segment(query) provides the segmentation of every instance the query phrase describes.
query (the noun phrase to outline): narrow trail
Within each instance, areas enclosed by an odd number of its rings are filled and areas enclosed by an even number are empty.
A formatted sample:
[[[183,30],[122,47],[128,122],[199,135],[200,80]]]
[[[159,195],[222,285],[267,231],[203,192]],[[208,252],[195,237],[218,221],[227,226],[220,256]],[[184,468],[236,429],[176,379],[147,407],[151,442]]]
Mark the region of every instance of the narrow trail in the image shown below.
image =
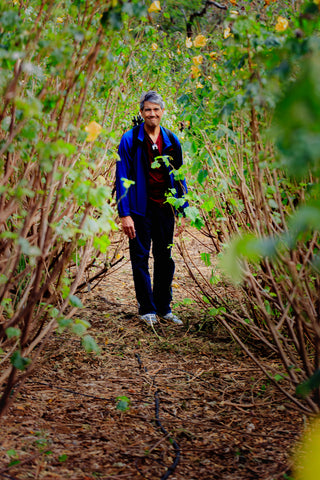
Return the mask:
[[[79,313],[79,317],[90,321],[92,334],[101,348],[101,355],[87,354],[80,345],[80,340],[66,332],[55,334],[47,348],[39,371],[28,380],[1,425],[0,466],[0,478],[82,480],[104,479],[239,480],[279,480],[290,474],[290,452],[302,426],[303,418],[263,377],[260,372],[239,349],[225,332],[212,322],[202,329],[204,314],[197,305],[184,306],[179,304],[192,286],[185,273],[181,259],[176,257],[176,274],[173,287],[175,308],[186,324],[181,328],[161,321],[154,329],[142,324],[138,319],[129,262],[124,262],[115,274],[105,278],[95,290],[88,294],[85,306]],[[260,358],[267,365],[271,360]]]

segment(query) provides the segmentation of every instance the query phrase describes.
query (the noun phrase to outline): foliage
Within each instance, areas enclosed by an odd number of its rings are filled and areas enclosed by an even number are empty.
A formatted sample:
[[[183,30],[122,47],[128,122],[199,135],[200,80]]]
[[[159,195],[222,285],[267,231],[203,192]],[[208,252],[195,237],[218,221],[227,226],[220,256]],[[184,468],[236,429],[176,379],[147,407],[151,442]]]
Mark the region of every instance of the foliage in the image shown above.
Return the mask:
[[[319,411],[318,391],[302,400],[295,395],[296,388],[319,368],[317,317],[318,313],[319,261],[318,229],[319,221],[318,183],[319,169],[319,10],[317,2],[265,1],[212,2],[162,2],[124,1],[101,2],[67,1],[63,3],[16,0],[9,4],[0,1],[1,125],[0,158],[1,177],[0,192],[0,295],[1,307],[0,332],[3,394],[0,409],[4,413],[13,386],[31,372],[52,330],[67,328],[79,336],[88,353],[100,350],[87,331],[90,326],[72,317],[82,305],[80,294],[92,281],[80,282],[98,267],[103,275],[116,261],[118,249],[111,246],[111,238],[117,225],[112,190],[116,147],[122,133],[131,126],[132,115],[136,115],[139,95],[145,89],[157,89],[166,99],[165,125],[179,133],[185,156],[185,165],[176,173],[177,177],[188,176],[190,206],[186,212],[191,224],[200,230],[211,243],[202,257],[210,279],[195,272],[186,251],[181,247],[188,268],[196,283],[195,298],[228,330],[257,364],[256,340],[283,364],[280,380],[274,372],[264,372],[298,407],[307,412]],[[217,269],[215,258],[234,237],[222,262],[237,280],[237,285],[232,287]],[[217,294],[216,285],[224,285],[224,294]]]
[[[76,334],[81,336],[83,345],[89,352],[99,350],[94,340],[86,331],[89,326],[71,318],[82,303],[75,293],[93,252],[92,247],[93,241],[98,250],[93,257],[107,252],[108,237],[115,227],[114,214],[110,204],[111,189],[106,180],[114,158],[108,133],[110,127],[108,123],[92,132],[92,122],[110,114],[108,106],[112,93],[101,91],[94,102],[87,102],[95,93],[94,72],[107,65],[105,75],[110,70],[113,60],[107,60],[108,50],[112,48],[112,39],[104,36],[99,13],[100,2],[95,2],[88,8],[81,2],[65,2],[64,8],[53,2],[17,2],[8,5],[6,1],[0,3],[1,67],[2,73],[0,84],[2,101],[0,113],[1,131],[0,152],[1,186],[0,246],[1,258],[1,288],[0,292],[1,310],[0,335],[2,351],[2,367],[1,384],[5,382],[0,411],[4,411],[12,386],[32,369],[48,336],[56,328],[69,328]],[[21,378],[19,371],[26,371]],[[104,75],[100,74],[101,84]]]
[[[233,299],[216,291],[217,272],[213,269],[209,280],[194,270],[186,251],[182,251],[190,272],[205,296],[205,301],[197,294],[198,301],[212,304],[215,319],[220,321],[253,360],[261,366],[254,344],[258,340],[262,346],[283,363],[283,373],[280,381],[268,372],[264,372],[300,409],[310,412],[317,412],[319,408],[318,388],[303,400],[294,396],[297,386],[309,377],[319,368],[318,295],[319,206],[318,199],[319,153],[319,90],[318,86],[319,30],[319,10],[317,5],[308,3],[295,12],[289,5],[286,11],[268,4],[261,16],[247,8],[240,14],[231,14],[225,24],[224,40],[216,40],[214,72],[209,74],[203,61],[195,80],[196,88],[182,95],[178,101],[183,109],[184,121],[190,122],[191,128],[186,131],[191,162],[192,183],[191,202],[198,207],[197,223],[211,243],[204,259],[207,266],[216,253],[221,257],[220,266],[237,283],[232,289],[236,292]],[[190,220],[196,226],[194,214]],[[222,306],[226,310],[221,314],[219,310]]]

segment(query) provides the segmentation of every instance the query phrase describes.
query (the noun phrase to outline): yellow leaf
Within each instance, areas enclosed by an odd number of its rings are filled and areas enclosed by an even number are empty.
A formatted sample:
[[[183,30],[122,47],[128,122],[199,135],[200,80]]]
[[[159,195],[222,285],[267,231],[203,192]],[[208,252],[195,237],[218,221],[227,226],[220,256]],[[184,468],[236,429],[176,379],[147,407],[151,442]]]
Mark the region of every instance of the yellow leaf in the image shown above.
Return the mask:
[[[56,19],[56,23],[62,24],[64,22],[64,18],[62,17],[57,17]]]
[[[197,82],[196,87],[196,88],[200,88],[200,89],[204,88],[204,86],[201,82]]]
[[[149,14],[150,13],[155,12],[157,12],[161,11],[160,1],[156,1],[152,2],[152,3],[148,9]]]
[[[209,53],[210,58],[216,59],[217,57],[217,52],[213,52],[215,51]]]
[[[195,47],[202,47],[206,45],[207,40],[205,36],[201,34],[198,34],[193,42]]]
[[[191,76],[192,78],[196,78],[200,76],[201,72],[199,68],[197,66],[193,65],[191,67],[191,73],[192,71]]]
[[[186,46],[187,48],[191,48],[193,44],[191,39],[192,38],[188,37],[186,39]]]
[[[102,126],[97,123],[98,122],[92,121],[85,127],[85,130],[88,134],[86,141],[91,142],[95,141],[97,137],[98,137],[102,130]]]
[[[105,340],[105,345],[108,345],[109,341],[108,337],[106,337]]]
[[[152,51],[156,51],[158,49],[158,45],[156,43],[152,43],[151,47]]]
[[[282,32],[286,30],[288,28],[289,24],[288,20],[286,18],[279,16],[277,20],[277,25],[276,23],[275,30],[278,32]]]
[[[203,59],[202,55],[197,55],[199,56],[196,56],[192,58],[194,65],[199,65],[203,63]]]
[[[232,5],[236,5],[237,4],[237,0],[230,0],[230,2]]]
[[[225,29],[223,35],[226,40],[230,35],[231,37],[231,31],[229,27],[228,27],[226,28]]]

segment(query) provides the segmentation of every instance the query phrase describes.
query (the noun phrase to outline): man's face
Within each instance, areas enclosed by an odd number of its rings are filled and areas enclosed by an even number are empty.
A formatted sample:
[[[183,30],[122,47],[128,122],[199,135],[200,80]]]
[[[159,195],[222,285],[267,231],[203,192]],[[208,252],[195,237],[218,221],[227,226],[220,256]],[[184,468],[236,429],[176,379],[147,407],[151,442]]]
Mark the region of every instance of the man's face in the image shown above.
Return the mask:
[[[143,109],[140,113],[144,120],[146,125],[150,127],[156,127],[160,125],[161,119],[164,113],[164,109],[161,109],[160,105],[145,100]]]

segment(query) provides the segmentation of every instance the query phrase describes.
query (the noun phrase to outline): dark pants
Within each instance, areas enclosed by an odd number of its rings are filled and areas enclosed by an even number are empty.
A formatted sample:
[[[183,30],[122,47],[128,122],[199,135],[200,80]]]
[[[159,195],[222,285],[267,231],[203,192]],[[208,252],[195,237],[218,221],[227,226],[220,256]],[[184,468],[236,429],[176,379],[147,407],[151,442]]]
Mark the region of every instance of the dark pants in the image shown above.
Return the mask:
[[[139,306],[139,314],[154,313],[165,315],[171,311],[170,304],[172,297],[172,291],[171,286],[175,267],[174,262],[171,256],[171,246],[173,242],[174,222],[174,215],[170,206],[161,207],[156,204],[152,204],[148,208],[146,216],[132,215],[134,221],[136,233],[136,238],[129,240],[130,253],[136,296]],[[152,251],[154,262],[153,289],[152,289],[148,265],[151,243],[152,241]]]

